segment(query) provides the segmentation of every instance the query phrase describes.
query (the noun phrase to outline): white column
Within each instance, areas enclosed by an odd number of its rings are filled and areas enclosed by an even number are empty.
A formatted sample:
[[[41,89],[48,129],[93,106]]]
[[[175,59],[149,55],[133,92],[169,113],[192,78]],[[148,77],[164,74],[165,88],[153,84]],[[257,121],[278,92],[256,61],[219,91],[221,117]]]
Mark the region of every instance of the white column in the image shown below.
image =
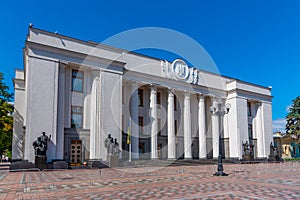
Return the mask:
[[[103,144],[99,144],[100,138],[100,111],[99,109],[100,105],[100,101],[99,97],[100,93],[100,88],[99,71],[95,71],[91,73],[93,79],[92,83],[91,96],[91,100],[90,98],[91,104],[91,118],[90,123],[91,121],[90,134],[90,159],[100,159],[100,145],[105,145]]]
[[[217,159],[219,154],[219,125],[220,125],[218,112],[219,108],[218,104],[219,104],[217,99],[215,98],[213,98],[212,101],[212,109],[213,107],[212,114],[212,139],[213,157],[215,159]]]
[[[199,157],[200,159],[207,158],[206,145],[206,132],[205,115],[205,100],[204,96],[200,95],[199,97],[198,108],[198,116],[199,134]]]
[[[261,104],[256,104],[257,108],[256,119],[255,117],[256,125],[257,142],[257,157],[259,158],[263,158],[265,157],[264,148],[264,140],[263,135],[262,118],[262,108]]]
[[[138,84],[136,83],[130,83],[130,106],[130,114],[131,118],[128,119],[131,120],[131,141],[132,159],[138,159],[139,157],[139,147],[138,149],[139,141],[139,136],[138,117]]]
[[[192,158],[191,145],[192,144],[191,137],[191,118],[190,101],[190,94],[186,92],[185,94],[184,92],[184,158],[186,159],[190,159]]]
[[[174,95],[173,91],[169,90],[168,91],[168,128],[168,159],[173,160],[171,159],[176,159],[176,155],[175,140],[175,134],[174,117]]]
[[[151,159],[158,159],[157,144],[157,107],[157,89],[155,86],[151,86],[150,102],[151,120]]]
[[[270,145],[271,141],[273,144],[273,140],[272,123],[272,102],[264,102],[266,101],[262,102],[262,116],[261,114],[262,122],[263,137],[264,151],[264,157],[268,157],[270,153]]]
[[[59,69],[59,76],[58,85],[59,83],[58,92],[58,112],[57,133],[56,152],[56,159],[63,159],[63,157],[64,151],[63,153],[64,145],[64,118],[65,96],[65,69],[66,65],[64,64],[60,64]]]

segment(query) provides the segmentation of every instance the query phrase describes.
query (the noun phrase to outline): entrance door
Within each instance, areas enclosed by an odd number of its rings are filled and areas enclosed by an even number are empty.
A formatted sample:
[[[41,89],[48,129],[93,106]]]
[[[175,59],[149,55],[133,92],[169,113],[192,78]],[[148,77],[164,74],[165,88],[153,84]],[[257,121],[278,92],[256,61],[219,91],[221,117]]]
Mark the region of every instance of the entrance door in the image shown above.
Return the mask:
[[[70,163],[74,165],[80,165],[80,164],[82,160],[82,141],[80,140],[72,140],[71,143],[71,148],[70,159]]]

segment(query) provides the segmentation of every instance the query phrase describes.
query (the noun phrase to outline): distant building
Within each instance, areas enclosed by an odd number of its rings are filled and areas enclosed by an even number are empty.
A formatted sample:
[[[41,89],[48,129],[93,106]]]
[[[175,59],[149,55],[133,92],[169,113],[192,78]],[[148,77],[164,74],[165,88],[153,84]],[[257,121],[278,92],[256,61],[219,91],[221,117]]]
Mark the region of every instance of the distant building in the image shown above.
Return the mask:
[[[297,137],[293,136],[288,136],[285,134],[280,132],[276,132],[273,136],[274,140],[274,145],[276,145],[278,147],[282,158],[300,158],[300,141]]]
[[[170,62],[133,53],[112,47],[83,41],[57,34],[33,28],[29,28],[24,50],[24,70],[16,70],[16,76],[14,80],[15,96],[15,105],[13,147],[13,159],[24,159],[34,162],[33,141],[44,132],[52,136],[48,146],[47,154],[48,162],[58,159],[63,159],[70,163],[79,163],[94,159],[106,160],[107,151],[103,143],[109,133],[119,141],[122,151],[119,159],[128,160],[129,154],[129,144],[127,144],[128,129],[130,129],[132,153],[132,159],[207,159],[218,158],[219,147],[224,157],[234,159],[241,159],[243,155],[243,142],[254,144],[254,158],[267,158],[270,150],[270,144],[273,140],[272,135],[272,100],[271,89],[239,80],[199,70],[188,66],[181,59]],[[227,115],[218,117],[219,108],[227,104],[232,105]]]

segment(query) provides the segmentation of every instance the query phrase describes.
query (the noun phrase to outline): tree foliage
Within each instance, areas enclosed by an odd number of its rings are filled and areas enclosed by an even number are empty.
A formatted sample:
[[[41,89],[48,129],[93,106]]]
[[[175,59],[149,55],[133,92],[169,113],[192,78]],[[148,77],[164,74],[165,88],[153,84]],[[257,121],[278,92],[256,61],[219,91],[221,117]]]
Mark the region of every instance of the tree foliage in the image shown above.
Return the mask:
[[[0,154],[1,156],[4,151],[11,151],[12,145],[13,124],[13,106],[9,103],[11,100],[13,96],[9,91],[9,87],[5,84],[4,79],[4,74],[0,72]]]
[[[297,97],[297,98],[293,100],[293,103],[290,108],[289,111],[288,115],[286,117],[286,121],[287,121],[286,125],[286,129],[287,135],[292,136],[294,136],[298,138],[300,137],[300,96]]]

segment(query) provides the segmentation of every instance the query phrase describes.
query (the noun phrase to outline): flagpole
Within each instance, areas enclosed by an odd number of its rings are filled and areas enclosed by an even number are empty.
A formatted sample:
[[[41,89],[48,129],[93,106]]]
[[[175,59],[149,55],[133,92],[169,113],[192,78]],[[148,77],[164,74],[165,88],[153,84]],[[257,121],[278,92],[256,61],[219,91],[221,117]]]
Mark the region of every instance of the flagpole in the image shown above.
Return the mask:
[[[131,142],[132,144],[131,137],[131,132],[132,134],[131,129],[131,118],[128,120],[130,120],[129,124],[130,122],[130,128],[129,126],[130,131],[130,135],[129,138],[130,136],[129,141],[130,139],[129,148],[129,162],[131,162],[131,155],[132,157],[131,153],[132,155],[131,148]]]

